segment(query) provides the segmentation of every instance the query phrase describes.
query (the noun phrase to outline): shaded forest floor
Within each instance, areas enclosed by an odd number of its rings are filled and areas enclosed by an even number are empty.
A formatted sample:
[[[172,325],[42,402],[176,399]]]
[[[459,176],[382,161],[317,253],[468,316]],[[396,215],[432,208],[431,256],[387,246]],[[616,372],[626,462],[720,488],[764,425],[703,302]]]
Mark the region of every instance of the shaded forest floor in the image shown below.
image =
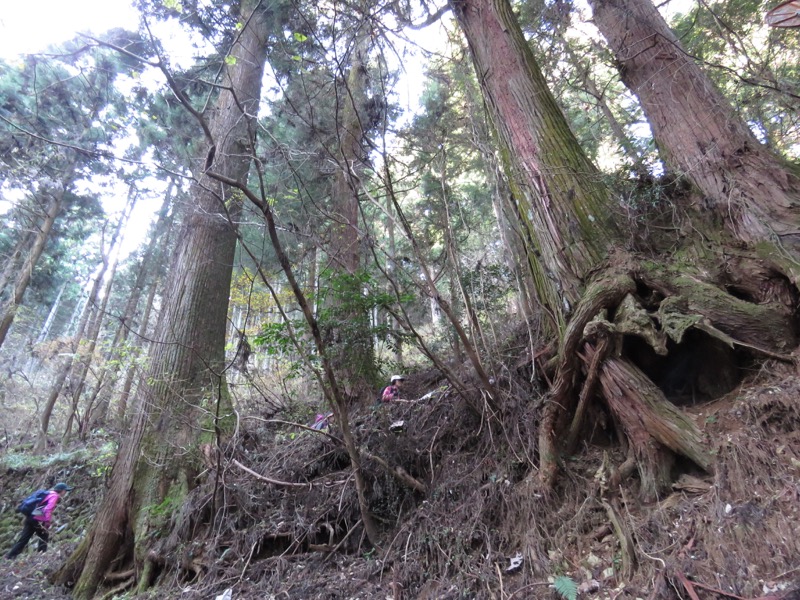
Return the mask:
[[[764,369],[731,393],[710,403],[684,407],[704,433],[717,458],[714,474],[706,474],[687,464],[676,464],[673,490],[655,502],[639,501],[636,475],[622,481],[619,490],[607,490],[610,472],[626,460],[601,410],[592,416],[587,445],[568,458],[556,492],[544,497],[536,487],[534,445],[541,403],[533,399],[508,407],[504,419],[489,418],[478,397],[466,400],[451,393],[432,373],[413,376],[404,397],[418,399],[359,409],[352,414],[354,430],[368,456],[363,467],[371,486],[369,502],[381,529],[381,549],[371,547],[363,537],[356,496],[346,454],[337,440],[322,434],[256,419],[242,419],[238,435],[227,450],[228,466],[221,474],[210,471],[174,519],[177,541],[166,550],[167,566],[154,591],[125,598],[215,599],[230,589],[230,600],[274,598],[486,599],[559,598],[554,585],[567,593],[573,585],[580,598],[617,599],[800,598],[800,376]],[[69,480],[77,488],[58,510],[52,549],[43,555],[28,551],[15,562],[0,560],[0,598],[62,598],[66,590],[47,587],[46,578],[76,545],[101,495],[109,456],[102,440],[80,450],[37,470],[6,462],[1,477],[0,539],[6,552],[18,530],[12,503],[44,477]],[[244,468],[284,484],[268,483]],[[424,492],[407,484],[415,481],[427,486]]]

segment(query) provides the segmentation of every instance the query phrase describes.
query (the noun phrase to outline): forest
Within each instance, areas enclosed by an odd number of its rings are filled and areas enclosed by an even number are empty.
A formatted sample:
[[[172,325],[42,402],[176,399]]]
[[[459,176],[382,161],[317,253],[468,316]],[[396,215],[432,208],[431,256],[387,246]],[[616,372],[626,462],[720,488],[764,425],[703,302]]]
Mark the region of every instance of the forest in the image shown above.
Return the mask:
[[[796,0],[518,0],[326,0],[135,0],[140,28],[82,35],[38,53],[0,61],[0,411],[0,544],[5,555],[20,533],[16,504],[35,489],[66,482],[72,487],[54,510],[49,551],[0,560],[0,598],[250,599],[265,598],[752,600],[800,598],[800,2]],[[384,388],[396,376],[402,378],[397,396],[385,402]]]

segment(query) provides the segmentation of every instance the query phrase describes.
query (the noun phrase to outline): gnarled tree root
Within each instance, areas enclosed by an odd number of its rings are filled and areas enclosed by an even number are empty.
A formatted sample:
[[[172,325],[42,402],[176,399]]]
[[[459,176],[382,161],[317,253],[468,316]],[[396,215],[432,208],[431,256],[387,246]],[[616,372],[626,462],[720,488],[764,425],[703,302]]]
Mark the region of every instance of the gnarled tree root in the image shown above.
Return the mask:
[[[713,339],[720,351],[720,365],[728,376],[717,382],[711,377],[703,380],[705,394],[724,393],[735,376],[733,348],[786,361],[794,360],[790,352],[797,345],[796,322],[797,289],[763,263],[750,257],[727,262],[724,269],[703,266],[685,257],[671,266],[621,256],[614,266],[590,283],[563,333],[557,356],[557,369],[539,431],[539,480],[544,490],[552,490],[560,463],[560,454],[575,449],[587,405],[598,396],[602,396],[616,422],[617,428],[630,445],[641,479],[643,497],[652,498],[670,487],[670,469],[676,455],[685,457],[710,473],[713,461],[695,424],[666,399],[665,394],[648,375],[623,355],[623,340],[635,338],[650,347],[656,357],[665,357],[676,347],[686,343],[688,331]],[[577,393],[583,376],[585,380],[581,394]]]

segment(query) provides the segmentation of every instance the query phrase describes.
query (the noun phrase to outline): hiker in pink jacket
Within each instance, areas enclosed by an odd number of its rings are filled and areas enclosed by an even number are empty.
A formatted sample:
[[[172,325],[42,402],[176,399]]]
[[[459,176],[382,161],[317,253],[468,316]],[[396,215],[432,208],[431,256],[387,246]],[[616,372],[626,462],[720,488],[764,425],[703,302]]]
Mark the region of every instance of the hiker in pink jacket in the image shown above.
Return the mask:
[[[400,389],[405,378],[403,375],[393,375],[390,380],[390,384],[383,389],[381,393],[381,402],[385,403],[389,403],[400,399]]]
[[[21,553],[34,535],[39,536],[38,551],[43,552],[47,550],[49,535],[49,529],[52,519],[52,514],[57,504],[65,494],[73,489],[64,483],[58,483],[49,491],[43,500],[30,516],[25,516],[23,529],[18,539],[6,556],[7,559],[12,559]]]

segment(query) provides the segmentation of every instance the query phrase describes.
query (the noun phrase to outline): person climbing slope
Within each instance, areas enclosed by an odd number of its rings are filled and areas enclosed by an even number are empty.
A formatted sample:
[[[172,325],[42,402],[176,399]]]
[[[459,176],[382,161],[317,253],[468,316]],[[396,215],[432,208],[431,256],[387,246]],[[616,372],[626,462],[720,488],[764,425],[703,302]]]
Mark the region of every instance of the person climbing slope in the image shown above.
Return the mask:
[[[22,532],[16,542],[6,556],[7,559],[13,559],[23,551],[33,535],[39,536],[38,551],[43,553],[47,550],[49,538],[49,530],[52,520],[52,514],[59,501],[73,488],[64,483],[58,483],[51,489],[46,491],[41,499],[36,498],[34,506],[25,507],[26,502],[20,505],[19,511],[25,516]]]
[[[405,377],[400,375],[393,375],[390,380],[390,384],[384,388],[381,394],[381,402],[386,403],[392,402],[400,399],[400,390]]]

